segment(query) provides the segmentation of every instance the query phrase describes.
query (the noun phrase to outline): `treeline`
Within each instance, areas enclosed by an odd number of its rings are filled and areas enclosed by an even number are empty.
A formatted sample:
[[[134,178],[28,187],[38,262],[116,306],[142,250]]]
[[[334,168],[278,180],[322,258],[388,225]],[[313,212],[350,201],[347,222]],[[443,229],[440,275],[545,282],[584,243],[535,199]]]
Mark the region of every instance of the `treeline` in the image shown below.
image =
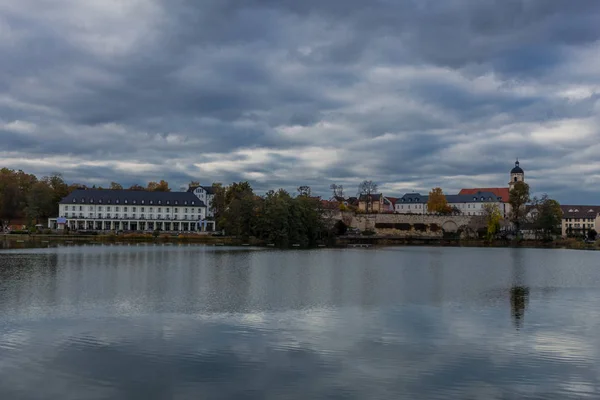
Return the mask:
[[[0,171],[0,227],[9,226],[13,221],[18,220],[26,225],[33,225],[58,215],[58,205],[61,199],[77,189],[125,189],[118,183],[112,182],[109,187],[105,188],[74,183],[67,184],[60,173],[56,173],[40,178],[32,174],[28,174],[21,170],[14,170],[3,167]],[[147,186],[133,185],[125,190],[170,191],[168,182],[162,180],[158,182],[149,182]]]
[[[312,197],[310,188],[306,186],[299,187],[297,195],[293,195],[282,189],[268,192],[262,196],[255,194],[249,182],[240,182],[225,186],[218,184],[212,184],[215,192],[212,208],[218,228],[229,235],[244,239],[252,237],[280,246],[299,244],[303,246],[311,246],[330,237],[332,233],[332,227],[324,212],[320,198]],[[67,184],[59,173],[38,179],[35,175],[4,168],[0,172],[0,225],[5,226],[16,220],[22,221],[31,226],[58,215],[58,205],[61,199],[77,189],[125,189],[120,184],[113,182],[106,188],[76,184]],[[162,179],[160,182],[149,182],[147,186],[133,185],[126,190],[170,191],[168,183]],[[199,182],[190,182],[191,187]]]
[[[282,189],[275,191],[271,190],[263,196],[256,195],[248,182],[238,182],[226,187],[215,185],[215,195],[212,206],[219,229],[223,229],[227,234],[241,238],[248,238],[253,237],[275,245],[281,247],[297,244],[304,246],[312,246],[322,241],[328,240],[332,235],[332,227],[323,210],[320,199],[310,195],[310,189],[306,187],[300,187],[296,196]]]

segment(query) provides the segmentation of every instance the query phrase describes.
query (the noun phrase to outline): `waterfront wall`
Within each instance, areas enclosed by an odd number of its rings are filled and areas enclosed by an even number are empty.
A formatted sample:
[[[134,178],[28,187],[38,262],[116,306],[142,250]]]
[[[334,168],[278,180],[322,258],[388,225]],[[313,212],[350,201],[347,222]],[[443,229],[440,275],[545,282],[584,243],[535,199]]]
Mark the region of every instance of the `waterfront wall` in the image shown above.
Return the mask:
[[[369,230],[375,231],[378,235],[422,237],[442,237],[444,232],[449,233],[457,232],[461,227],[468,226],[475,217],[462,215],[456,216],[420,215],[422,214],[365,214],[341,213],[331,216],[335,219],[344,221],[348,226],[362,230],[360,231]]]

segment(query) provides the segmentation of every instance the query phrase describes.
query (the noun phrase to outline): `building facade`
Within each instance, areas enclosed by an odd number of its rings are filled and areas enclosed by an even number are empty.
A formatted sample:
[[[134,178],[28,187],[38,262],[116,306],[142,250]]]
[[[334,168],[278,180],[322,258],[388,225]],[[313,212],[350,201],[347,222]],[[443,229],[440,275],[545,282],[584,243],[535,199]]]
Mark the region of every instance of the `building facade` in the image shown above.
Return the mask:
[[[586,236],[588,231],[593,230],[597,231],[600,227],[600,206],[582,205],[561,205],[561,209],[563,213],[561,224],[562,237],[573,236]]]
[[[215,192],[215,187],[209,186],[192,185],[188,187],[188,191],[194,194],[205,206],[205,216],[210,219],[214,217],[214,212],[212,206],[213,201]]]
[[[385,211],[384,200],[384,195],[377,193],[379,194],[360,195],[358,202],[358,209],[363,212],[374,213],[379,213]]]
[[[461,195],[472,195],[481,192],[490,192],[502,200],[499,206],[504,218],[508,218],[511,212],[511,208],[509,203],[510,191],[518,181],[525,182],[525,174],[518,160],[516,160],[515,165],[510,172],[510,179],[507,187],[496,187],[474,188],[463,189],[458,193]]]
[[[449,207],[454,209],[465,215],[483,215],[486,205],[493,205],[501,209],[502,204],[502,200],[494,194],[490,192],[477,192],[472,194],[464,195],[459,194],[455,195],[445,195]],[[430,196],[424,196],[419,193],[407,193],[396,201],[395,212],[405,214],[431,214],[428,209],[427,204]]]
[[[60,201],[59,206],[59,216],[48,220],[48,228],[53,229],[87,230],[94,231],[152,231],[157,230],[177,232],[198,232],[215,230],[215,222],[207,220],[206,212],[207,207],[195,194],[187,192],[169,192],[84,189],[86,190],[76,190]]]

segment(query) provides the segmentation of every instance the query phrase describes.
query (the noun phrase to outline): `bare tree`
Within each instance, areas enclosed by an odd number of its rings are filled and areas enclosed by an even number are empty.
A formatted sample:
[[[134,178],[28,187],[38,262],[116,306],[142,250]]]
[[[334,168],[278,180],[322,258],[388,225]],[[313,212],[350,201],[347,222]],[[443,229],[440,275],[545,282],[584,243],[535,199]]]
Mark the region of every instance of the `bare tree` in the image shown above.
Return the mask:
[[[330,190],[331,188],[334,197],[339,197],[343,198],[344,196],[343,190],[344,191],[343,185],[338,185],[334,183],[330,185]]]
[[[310,186],[302,185],[304,186],[299,186],[297,189],[299,196],[305,196],[310,197],[312,193]]]
[[[377,184],[370,180],[365,180],[359,185],[358,190],[358,195],[359,199],[364,196],[366,206],[365,209],[366,213],[369,213],[369,209],[373,210],[372,209],[372,195],[377,193],[378,188]]]

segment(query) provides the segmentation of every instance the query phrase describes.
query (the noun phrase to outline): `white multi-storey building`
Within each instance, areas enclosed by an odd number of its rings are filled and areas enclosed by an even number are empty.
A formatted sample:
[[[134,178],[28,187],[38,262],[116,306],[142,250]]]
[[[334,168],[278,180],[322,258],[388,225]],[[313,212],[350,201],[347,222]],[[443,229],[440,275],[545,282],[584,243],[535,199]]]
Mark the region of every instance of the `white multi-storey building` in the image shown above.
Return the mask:
[[[205,214],[209,219],[214,217],[214,213],[212,209],[212,204],[215,192],[215,188],[211,186],[190,185],[187,191],[193,193],[199,200],[205,204],[205,210],[206,208]]]
[[[157,229],[165,231],[184,231],[188,232],[207,231],[214,231],[215,227],[214,221],[206,221],[206,205],[192,193],[186,192],[167,192],[88,189],[84,190],[76,190],[60,201],[59,206],[59,218],[50,218],[48,224],[50,229],[61,229],[65,227],[74,230],[114,231],[153,231]]]
[[[479,192],[469,195],[445,195],[448,206],[458,211],[464,215],[482,215],[486,204],[491,204],[497,206],[499,210],[502,210],[502,199],[490,192]],[[430,213],[427,207],[429,196],[418,193],[409,193],[396,200],[395,209],[395,213],[412,214],[426,214]]]

